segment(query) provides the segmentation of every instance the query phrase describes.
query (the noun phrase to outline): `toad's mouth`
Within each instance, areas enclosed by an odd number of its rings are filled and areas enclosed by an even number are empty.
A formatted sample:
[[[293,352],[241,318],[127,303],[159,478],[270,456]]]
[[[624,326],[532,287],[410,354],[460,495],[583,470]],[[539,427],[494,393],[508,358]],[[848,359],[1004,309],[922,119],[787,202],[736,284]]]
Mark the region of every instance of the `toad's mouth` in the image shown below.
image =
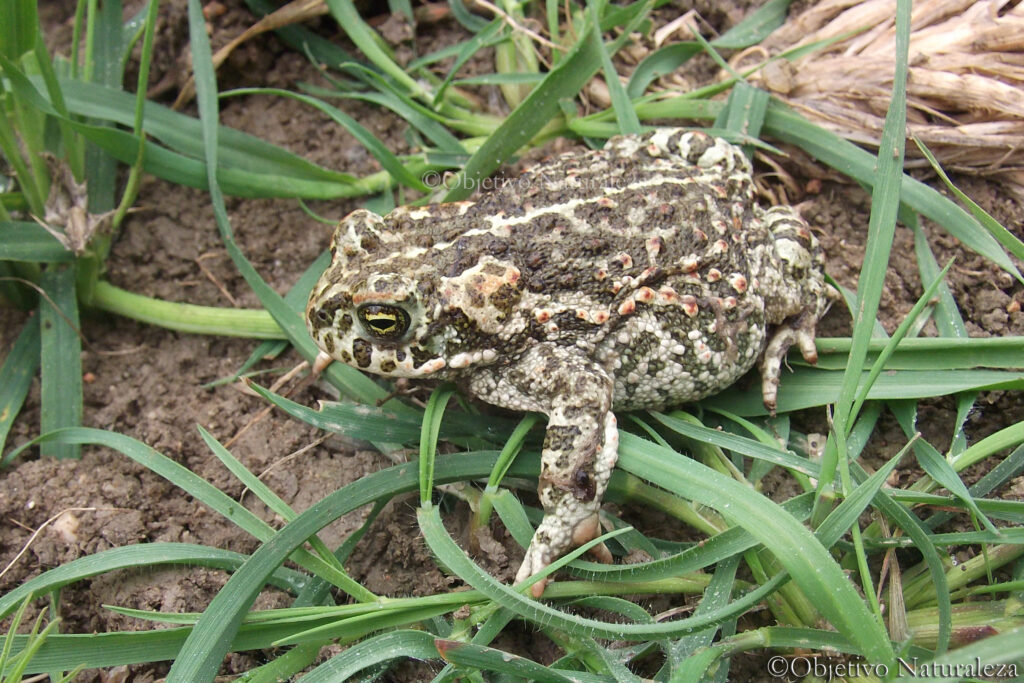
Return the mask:
[[[437,377],[437,373],[446,368],[448,364],[446,360],[435,352],[425,348],[416,343],[397,345],[380,345],[359,337],[339,342],[329,335],[317,339],[318,345],[332,358],[367,372],[382,376],[400,378],[416,378]]]

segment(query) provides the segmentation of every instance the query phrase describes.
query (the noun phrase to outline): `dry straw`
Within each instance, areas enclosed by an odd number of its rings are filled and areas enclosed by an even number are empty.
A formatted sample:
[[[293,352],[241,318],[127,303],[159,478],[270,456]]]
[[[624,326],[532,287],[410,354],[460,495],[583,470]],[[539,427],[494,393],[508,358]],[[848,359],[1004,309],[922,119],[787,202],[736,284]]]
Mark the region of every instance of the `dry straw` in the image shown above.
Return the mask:
[[[923,141],[947,169],[992,177],[1004,182],[1013,194],[1024,201],[1024,5],[1011,0],[925,0],[914,3],[911,28],[907,132]],[[737,69],[747,67],[791,48],[843,36],[824,50],[791,62],[776,60],[751,78],[815,122],[851,140],[878,146],[892,87],[895,34],[893,0],[824,0],[788,21],[761,44],[734,57],[731,64]],[[908,166],[928,165],[914,145],[908,145]]]

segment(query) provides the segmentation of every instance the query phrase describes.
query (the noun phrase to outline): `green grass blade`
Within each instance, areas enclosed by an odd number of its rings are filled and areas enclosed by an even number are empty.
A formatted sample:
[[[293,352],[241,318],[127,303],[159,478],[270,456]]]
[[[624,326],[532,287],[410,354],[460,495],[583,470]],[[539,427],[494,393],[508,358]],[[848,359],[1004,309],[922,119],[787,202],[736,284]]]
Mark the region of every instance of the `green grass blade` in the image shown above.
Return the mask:
[[[678,668],[673,671],[673,677],[669,679],[672,683],[683,681],[704,681],[708,680],[717,681],[718,679],[710,677],[709,673],[722,656],[721,647],[715,646],[700,651],[684,660]]]
[[[218,137],[221,145],[219,158],[227,168],[260,168],[261,172],[270,175],[346,183],[354,182],[353,176],[318,166],[297,155],[254,136],[225,126],[219,126]],[[131,127],[135,116],[135,101],[133,95],[114,89],[62,78],[60,84],[71,112],[83,117],[100,119]],[[190,158],[202,159],[201,125],[198,120],[148,100],[143,107],[144,122],[147,134],[165,143],[169,148]]]
[[[144,128],[144,110],[153,55],[153,46],[159,3],[152,0],[145,9],[146,15],[145,22],[138,27],[138,32],[130,39],[126,37],[122,41],[127,43],[126,49],[129,54],[138,35],[142,37],[142,45],[140,49],[139,68],[135,96],[134,118],[131,131],[139,140],[139,155],[131,167],[119,204],[112,220],[113,225],[118,228],[137,198],[143,170],[145,133]],[[104,239],[100,244],[102,252],[100,256],[105,259],[109,250],[109,241]],[[56,105],[57,101],[51,90],[51,98]],[[125,60],[130,56],[126,53]]]
[[[337,638],[342,642],[353,642],[358,641],[375,632],[400,627],[407,627],[422,622],[439,618],[453,609],[452,605],[446,603],[434,604],[426,600],[424,605],[412,605],[400,610],[390,609],[371,614],[365,614],[343,620],[325,619],[322,624],[308,628],[303,628],[278,639],[273,645],[280,646],[308,642],[318,642],[325,643]]]
[[[21,192],[20,197],[28,206],[31,212],[36,215],[44,215],[45,198],[33,168],[26,161],[21,152],[22,148],[15,132],[15,125],[4,109],[0,109],[0,149],[3,153],[3,158],[13,171],[18,183]],[[9,73],[13,68],[4,58],[0,56],[0,64],[5,74]],[[6,91],[6,84],[0,78],[0,94],[5,100],[10,98]]]
[[[741,49],[757,44],[785,22],[788,8],[792,0],[769,0],[719,37],[711,41],[711,45],[719,49]]]
[[[929,683],[947,683],[953,678],[963,680],[958,673],[951,677],[947,672],[967,672],[972,677],[977,676],[1002,675],[998,673],[987,674],[983,671],[979,670],[979,666],[990,666],[998,670],[1006,671],[1008,676],[1019,676],[1024,662],[1024,627],[1019,627],[970,644],[926,662],[914,661],[919,668],[912,668],[916,673],[913,679]]]
[[[24,54],[33,49],[38,30],[38,17],[36,0],[13,0],[5,4],[5,19],[0,25],[0,53],[12,61],[17,61]]]
[[[527,548],[534,533],[534,528],[531,524],[522,505],[516,497],[507,490],[502,490],[495,494],[485,493],[483,497],[487,499],[489,504],[494,507],[507,530],[521,547]]]
[[[816,534],[823,544],[830,547],[834,544],[856,523],[859,516],[874,499],[889,475],[907,452],[910,447],[909,442],[882,467],[860,484],[854,488],[841,504],[834,509],[816,530]]]
[[[867,396],[868,400],[912,399],[926,398],[968,391],[1024,389],[1024,373],[986,370],[948,370],[944,371],[903,370],[887,372],[878,377]],[[825,372],[803,367],[795,367],[793,372],[784,375],[780,385],[778,412],[787,412],[825,405],[834,401],[842,385],[842,374],[837,372]],[[728,411],[746,417],[767,415],[767,411],[756,393],[735,387],[703,400],[704,405]],[[866,380],[866,372],[861,374],[861,383]]]
[[[3,451],[7,436],[14,421],[22,407],[34,376],[40,364],[40,339],[39,316],[33,316],[25,324],[0,367],[0,454]],[[1,464],[7,462],[6,457]]]
[[[887,364],[899,343],[905,338],[911,327],[917,320],[932,299],[953,263],[951,259],[947,266],[937,275],[899,325],[871,365],[867,378],[859,385],[850,413],[855,420],[870,389]],[[869,343],[854,338],[853,343],[854,347],[858,346],[859,341],[863,347],[863,359],[866,364]]]
[[[770,98],[768,92],[758,89],[741,81],[736,83],[729,95],[726,108],[722,112],[716,122],[716,127],[737,133],[743,136],[756,139],[760,134]],[[754,146],[748,144],[742,147],[749,158],[753,157]]]
[[[877,158],[863,268],[858,280],[857,302],[853,311],[854,319],[853,342],[836,404],[829,441],[835,440],[836,449],[827,449],[822,464],[822,475],[818,483],[819,504],[824,505],[832,486],[838,466],[845,495],[849,493],[847,437],[856,417],[852,411],[862,381],[868,342],[872,335],[881,296],[900,203],[900,193],[905,145],[906,107],[906,86],[909,46],[910,0],[898,0],[896,18],[896,49],[892,97],[883,130]]]
[[[919,464],[933,481],[943,487],[963,502],[991,533],[998,535],[998,530],[977,506],[972,495],[951,464],[936,448],[926,441],[918,438],[914,443],[914,453]],[[916,429],[917,407],[915,402],[901,401],[889,403],[889,407],[907,436],[912,438]]]
[[[233,571],[243,564],[247,556],[229,551],[196,544],[174,543],[145,543],[109,549],[71,561],[47,571],[27,581],[0,597],[0,618],[8,616],[24,600],[30,596],[42,596],[84,579],[114,571],[144,567],[170,565],[202,566]],[[268,579],[269,584],[297,594],[308,581],[308,576],[284,567],[279,567]]]
[[[396,659],[406,659],[429,660],[439,657],[433,635],[422,631],[399,630],[373,637],[353,645],[340,654],[334,656],[302,677],[303,683],[328,683],[350,680],[358,673],[372,666]]]
[[[607,677],[593,676],[581,676],[576,672],[566,675],[534,661],[494,648],[451,640],[438,639],[436,643],[437,650],[446,662],[471,669],[493,672],[518,679],[523,679],[545,683],[570,683],[594,680],[607,681]]]
[[[360,404],[338,404],[322,402],[320,410],[315,410],[268,391],[257,384],[250,384],[251,388],[271,403],[297,419],[324,430],[367,441],[406,444],[415,442],[420,434],[422,416],[414,413],[396,412],[386,409],[373,409]]]
[[[35,59],[49,95],[55,107],[64,117],[68,116],[66,105],[43,35],[39,33],[34,49]],[[85,177],[83,140],[74,134],[70,126],[62,121],[58,121],[58,126],[60,130],[60,143],[64,148],[63,159],[69,166],[76,180],[80,181]]]
[[[60,263],[73,261],[74,256],[60,241],[38,223],[19,221],[2,221],[0,225],[0,260],[23,261],[39,263]]]
[[[437,60],[451,56],[455,57],[444,78],[437,88],[434,98],[434,106],[438,105],[458,72],[475,54],[485,47],[492,46],[505,40],[504,31],[505,23],[500,19],[494,19],[485,27],[481,31],[477,32],[468,40],[415,60],[408,68],[416,68],[427,65]],[[539,76],[539,74],[522,74],[529,76]]]
[[[332,119],[356,139],[381,165],[392,177],[406,186],[425,193],[428,189],[416,175],[412,174],[388,148],[367,129],[342,111],[320,100],[310,96],[275,88],[245,88],[226,93],[222,96],[257,94],[270,94],[295,99],[317,109]]]
[[[625,135],[639,135],[642,131],[640,123],[630,98],[620,80],[617,71],[605,46],[600,32],[595,31],[590,34],[590,40],[594,43],[593,48],[600,58],[604,79],[609,91],[613,110],[621,133]],[[596,0],[588,0],[587,6],[592,22],[598,24],[598,12]]]
[[[935,447],[925,441],[920,441],[914,445],[918,462],[925,471],[935,482],[949,491],[966,505],[989,531],[995,534],[1000,533],[990,520],[981,512],[967,487],[950,464]]]
[[[40,285],[47,296],[40,299],[41,367],[41,400],[40,431],[47,432],[66,427],[76,427],[82,423],[82,387],[81,342],[74,269],[52,265],[41,276]],[[45,456],[61,458],[79,458],[80,450],[76,444],[47,443],[40,446],[40,453]]]
[[[122,82],[126,62],[122,61],[122,19],[120,2],[106,2],[97,5],[99,12],[90,12],[89,18],[94,40],[87,41],[86,72],[87,80],[119,90]],[[115,159],[104,150],[88,141],[85,146],[85,177],[87,177],[88,209],[91,213],[100,214],[115,208],[115,187],[117,180],[117,164]],[[134,101],[129,110],[134,112]]]
[[[940,337],[906,338],[901,341],[886,364],[889,370],[939,370],[985,368],[1024,369],[1024,337],[1003,337],[969,338],[963,337]],[[844,369],[852,342],[851,338],[825,338],[816,340],[820,359],[816,367],[825,370],[839,370]],[[888,339],[875,337],[868,342],[867,362],[874,363],[878,354],[888,345]],[[794,356],[791,360],[793,365],[801,364]]]
[[[545,126],[560,113],[559,100],[574,95],[585,85],[601,66],[599,42],[592,39],[594,25],[588,25],[584,34],[567,55],[505,120],[473,155],[454,181],[444,199],[445,203],[461,200],[469,196],[482,180],[491,174],[496,168],[510,159]]]
[[[722,609],[727,603],[735,587],[736,571],[740,562],[740,556],[734,556],[717,565],[711,581],[695,612],[697,614]],[[679,665],[683,659],[687,658],[699,649],[709,646],[718,632],[718,628],[711,628],[704,631],[686,636],[671,644],[668,653],[670,663],[673,668]]]
[[[921,553],[938,601],[939,624],[938,645],[939,651],[944,651],[948,647],[951,629],[952,615],[950,596],[944,567],[928,530],[922,525],[920,520],[899,502],[890,497],[888,491],[882,489],[879,496],[875,497],[875,505],[899,528],[912,540],[916,549]],[[854,462],[853,467],[859,475],[867,479],[866,473]]]
[[[529,413],[522,418],[508,438],[502,450],[497,467],[491,474],[488,480],[487,489],[491,491],[496,491],[515,457],[523,446],[527,435],[541,417],[535,413]]]
[[[387,175],[381,172],[353,182],[339,182],[268,174],[261,171],[222,167],[218,172],[224,189],[233,196],[262,198],[271,197],[286,198],[329,199],[364,196],[391,187]],[[206,166],[203,162],[174,152],[147,140],[145,146],[143,167],[145,171],[170,182],[200,189],[208,189]],[[134,162],[137,156],[138,140],[131,134],[123,131],[75,123],[71,125],[86,138],[125,164]],[[258,163],[251,168],[263,168]]]
[[[247,671],[240,679],[246,683],[278,683],[295,680],[299,673],[311,667],[318,658],[322,647],[322,643],[304,643],[293,647],[261,666]]]
[[[935,323],[941,337],[958,337],[967,338],[968,334],[957,304],[947,283],[943,281],[939,286],[938,295],[931,316]],[[924,232],[921,228],[917,214],[910,211],[901,211],[900,221],[914,232],[914,248],[920,276],[922,282],[930,282],[938,277],[940,269]]]
[[[970,495],[975,498],[982,498],[1003,484],[1024,472],[1024,446],[1019,446],[1002,460],[973,485],[969,489]],[[934,529],[948,521],[954,516],[952,512],[944,511],[935,514],[926,521],[927,527]]]
[[[621,598],[610,596],[594,595],[570,601],[566,604],[614,612],[621,615],[632,621],[641,622],[652,622],[653,618],[644,608],[637,604]]]
[[[486,20],[471,13],[466,7],[462,0],[451,0],[450,5],[453,15],[459,23],[471,33],[475,33],[484,29],[487,24]]]
[[[628,83],[626,93],[632,98],[638,98],[642,96],[651,82],[662,76],[672,73],[691,58],[703,51],[699,43],[691,41],[668,44],[652,52],[643,59],[634,70]]]
[[[2,650],[0,650],[0,672],[5,669],[10,659],[10,655],[13,647],[14,637],[21,623],[25,613],[31,601],[29,598],[25,598],[14,615],[11,621],[4,639]]]
[[[815,478],[821,474],[817,464],[790,451],[784,451],[776,445],[770,446],[748,438],[698,425],[680,417],[686,413],[676,413],[669,415],[651,413],[652,417],[678,434],[701,443],[707,443],[732,452],[768,462]]]
[[[55,618],[41,631],[39,630],[46,615],[44,611],[37,615],[36,620],[26,637],[23,649],[19,652],[3,670],[5,680],[21,680],[32,660],[44,644],[48,636],[57,629],[61,621],[60,617]],[[57,675],[51,674],[51,679],[58,679]]]
[[[214,454],[231,472],[238,479],[265,504],[285,521],[289,521],[297,515],[290,507],[256,476],[252,473],[212,436],[200,426],[199,431],[204,441]],[[320,538],[314,535],[309,540],[310,545],[322,561],[331,567],[328,578],[346,593],[361,602],[375,601],[377,596],[352,579]],[[323,566],[317,563],[310,568],[318,569]]]
[[[430,94],[413,78],[402,69],[384,49],[384,42],[373,28],[363,21],[350,0],[326,0],[327,5],[340,27],[371,62],[407,91],[410,95],[423,99],[430,100]]]
[[[208,447],[218,459],[238,480],[272,511],[286,521],[293,519],[295,515],[295,511],[255,475],[251,472],[205,429],[200,425],[198,429],[200,435]]]
[[[1017,525],[1024,525],[1024,504],[1016,501],[1011,501],[975,498],[975,502],[990,518],[1005,520]],[[960,510],[964,509],[963,504],[953,496],[922,493],[904,490],[893,490],[888,492],[894,500],[910,505],[927,505]],[[1004,529],[1001,533],[1008,535],[1009,531]]]
[[[914,141],[946,186],[960,201],[966,205],[971,213],[988,232],[1008,251],[1020,260],[1024,260],[1024,244],[1020,239],[1010,232],[976,203],[954,185],[931,152],[922,141],[915,137]]]
[[[357,181],[353,176],[319,167],[287,151],[248,134],[222,126],[219,132],[222,144],[224,168],[239,169],[259,168],[261,174],[301,180],[350,184]],[[61,78],[60,86],[70,112],[79,116],[132,126],[135,115],[135,100],[132,95],[112,88]],[[201,131],[198,120],[147,101],[143,108],[147,134],[161,140],[176,152],[190,159],[202,159],[202,148],[198,142]],[[35,86],[38,77],[28,78],[16,68],[4,68],[12,87],[20,99],[53,116],[60,118],[61,114]],[[89,132],[99,141],[109,145],[102,136],[104,128],[79,124],[74,129]],[[134,141],[134,149],[123,154],[133,161],[138,152],[138,138],[125,132],[128,139]],[[68,120],[71,125],[79,123]]]
[[[95,286],[90,306],[143,322],[187,333],[241,337],[276,340],[286,339],[285,333],[267,311],[257,309],[223,308],[165,301],[139,295],[116,287],[105,281],[98,281]]]
[[[379,91],[356,92],[344,92],[322,88],[308,84],[299,84],[304,92],[324,98],[341,97],[369,102],[390,109],[437,146],[443,152],[454,154],[466,154],[461,141],[453,135],[440,122],[446,119],[434,111],[393,88],[392,84],[369,69],[361,69],[369,81],[379,88]]]
[[[26,673],[48,673],[55,670],[67,670],[83,665],[97,668],[174,659],[188,630],[180,628],[128,633],[110,633],[51,636],[30,663]],[[16,636],[14,640],[15,649],[21,651],[27,644],[27,636]]]
[[[1018,527],[1006,527],[999,530],[999,534],[994,534],[988,531],[977,531],[933,534],[929,536],[930,542],[936,547],[946,548],[959,545],[1008,543],[1006,544],[1024,544],[1024,528]],[[867,545],[876,550],[881,550],[892,548],[913,547],[913,542],[909,539],[889,538],[871,540]],[[978,592],[999,592],[985,587],[977,587]]]
[[[420,506],[430,506],[433,487],[434,468],[439,432],[445,409],[450,399],[455,393],[454,385],[444,384],[432,392],[424,412],[420,436],[419,470],[420,500]]]
[[[453,83],[459,85],[505,85],[512,84],[519,85],[523,84],[532,85],[542,80],[544,75],[540,73],[489,73],[457,79]]]
[[[683,575],[700,570],[744,552],[755,546],[757,541],[741,527],[734,526],[705,540],[700,544],[673,555],[643,563],[626,565],[607,565],[591,562],[577,562],[575,573],[582,577],[604,582],[652,581]],[[800,522],[805,522],[811,512],[812,494],[806,493],[781,504],[781,508]]]
[[[1004,449],[1015,447],[1024,440],[1024,422],[1019,422],[1005,427],[977,442],[953,459],[952,464],[955,470],[959,472],[989,456]]]
[[[70,670],[80,665],[89,668],[101,668],[132,664],[175,660],[182,651],[183,644],[193,630],[186,627],[153,630],[70,635],[56,634],[49,636],[29,665],[26,673],[42,673],[60,670]],[[233,640],[224,646],[234,651],[272,649],[275,642],[289,638],[297,631],[297,625],[292,622],[264,624],[245,624]],[[18,652],[26,646],[27,636],[15,636],[13,649]]]
[[[357,404],[322,401],[320,410],[314,410],[268,391],[255,383],[250,387],[269,401],[297,419],[322,429],[369,441],[409,444],[419,443],[424,412],[395,401],[380,407]],[[490,416],[484,425],[479,416],[460,412],[449,412],[440,427],[439,438],[450,441],[464,440],[473,437],[494,444],[505,443],[515,427],[515,421]]]

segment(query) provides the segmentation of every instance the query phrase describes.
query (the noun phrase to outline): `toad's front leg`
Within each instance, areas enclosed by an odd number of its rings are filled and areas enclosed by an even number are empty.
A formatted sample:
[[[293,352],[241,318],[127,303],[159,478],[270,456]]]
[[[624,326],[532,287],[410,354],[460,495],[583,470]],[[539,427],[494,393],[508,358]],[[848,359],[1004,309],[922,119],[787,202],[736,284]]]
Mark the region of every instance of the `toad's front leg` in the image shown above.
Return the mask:
[[[542,343],[526,351],[510,366],[488,368],[470,381],[470,390],[483,400],[511,409],[546,413],[549,419],[543,449],[538,491],[545,515],[532,540],[516,577],[517,582],[528,578],[568,551],[598,536],[600,531],[598,513],[603,495],[617,458],[618,434],[615,417],[611,411],[613,383],[609,374],[574,348]],[[611,561],[610,553],[602,544],[592,551],[603,561]],[[533,596],[541,597],[546,581],[533,585]]]

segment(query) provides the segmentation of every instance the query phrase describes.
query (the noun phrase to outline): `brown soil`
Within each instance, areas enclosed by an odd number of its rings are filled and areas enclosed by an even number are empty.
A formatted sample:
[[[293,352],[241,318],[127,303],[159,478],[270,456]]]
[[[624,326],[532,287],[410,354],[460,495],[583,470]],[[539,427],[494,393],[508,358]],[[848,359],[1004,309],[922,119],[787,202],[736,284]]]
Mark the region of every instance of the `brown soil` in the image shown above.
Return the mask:
[[[93,314],[84,316],[85,425],[129,434],[189,468],[232,496],[242,495],[242,487],[205,447],[195,427],[201,424],[223,443],[242,432],[230,450],[254,473],[270,470],[265,481],[292,507],[300,511],[342,485],[390,464],[385,457],[334,437],[316,445],[320,432],[275,411],[260,419],[266,403],[230,385],[204,390],[203,384],[232,374],[252,352],[254,341],[181,334],[119,318]],[[58,564],[112,547],[141,542],[178,541],[251,552],[257,544],[220,517],[118,453],[88,446],[79,461],[60,462],[28,453],[6,471],[0,483],[0,567],[12,562],[0,580],[4,592]],[[120,287],[167,300],[219,306],[257,306],[257,301],[232,265],[219,240],[206,193],[147,178],[137,203],[141,210],[128,219],[109,259],[109,280]],[[199,569],[129,570],[79,583],[62,592],[60,608],[64,632],[86,633],[150,627],[102,609],[102,603],[168,611],[201,611],[225,581],[224,573]],[[378,170],[372,157],[322,114],[286,98],[238,97],[222,101],[222,121],[332,168],[359,175]],[[265,279],[282,294],[326,246],[331,228],[310,219],[293,201],[229,199],[227,208],[240,245]],[[439,572],[418,535],[410,501],[397,500],[379,517],[348,566],[352,576],[380,595],[419,595],[449,590],[459,583]],[[931,226],[926,226],[939,262],[958,257],[949,281],[973,336],[1024,335],[1024,291],[1020,284]],[[803,198],[802,212],[816,225],[829,258],[829,272],[844,286],[855,288],[866,235],[870,198],[858,187],[825,181],[820,190]],[[219,74],[221,88],[254,84],[294,89],[297,81],[319,81],[304,57],[286,50],[274,37],[262,37],[236,55]],[[893,330],[921,292],[909,230],[898,229],[880,315],[888,330]],[[155,78],[172,98],[184,77],[186,35],[183,3],[165,3]],[[983,396],[967,425],[972,442],[1024,417],[1022,394],[1001,392]],[[356,102],[338,104],[396,151],[406,148],[403,121]],[[964,179],[961,186],[978,202],[1019,235],[1024,211],[992,185]],[[954,401],[941,399],[925,403],[918,425],[940,450],[949,443]],[[19,446],[38,434],[39,390],[36,382],[7,446]],[[214,49],[252,21],[245,11],[230,1],[226,12],[212,20]],[[891,456],[906,442],[895,421],[883,420],[872,442],[869,461]],[[449,20],[431,28],[416,48],[420,54],[462,38],[457,24]],[[522,643],[506,642],[505,646],[546,662],[558,656],[555,647],[524,632]],[[0,347],[5,355],[26,316],[0,309]],[[489,568],[507,578],[522,551],[500,546],[490,554]],[[347,515],[323,534],[333,545],[362,523],[366,510]],[[823,336],[849,334],[848,314],[837,307],[820,328]],[[67,14],[49,5],[50,38],[67,35]],[[320,213],[338,218],[357,205],[336,201],[315,206]],[[256,657],[236,656],[226,662],[224,673],[240,672],[258,663]],[[706,12],[721,30],[742,17],[742,12]],[[264,608],[288,605],[287,595],[268,590],[257,605]],[[430,668],[402,667],[399,680],[418,680],[430,674]],[[64,510],[72,510],[46,528],[17,560],[33,531]],[[249,494],[245,504],[273,524],[281,522]],[[309,387],[292,397],[310,406],[325,394]],[[158,665],[133,672],[138,681],[161,676],[167,669]],[[291,352],[266,367],[291,368],[300,360]],[[807,431],[825,431],[816,415],[807,417]],[[104,680],[103,673],[85,673],[82,680]]]

